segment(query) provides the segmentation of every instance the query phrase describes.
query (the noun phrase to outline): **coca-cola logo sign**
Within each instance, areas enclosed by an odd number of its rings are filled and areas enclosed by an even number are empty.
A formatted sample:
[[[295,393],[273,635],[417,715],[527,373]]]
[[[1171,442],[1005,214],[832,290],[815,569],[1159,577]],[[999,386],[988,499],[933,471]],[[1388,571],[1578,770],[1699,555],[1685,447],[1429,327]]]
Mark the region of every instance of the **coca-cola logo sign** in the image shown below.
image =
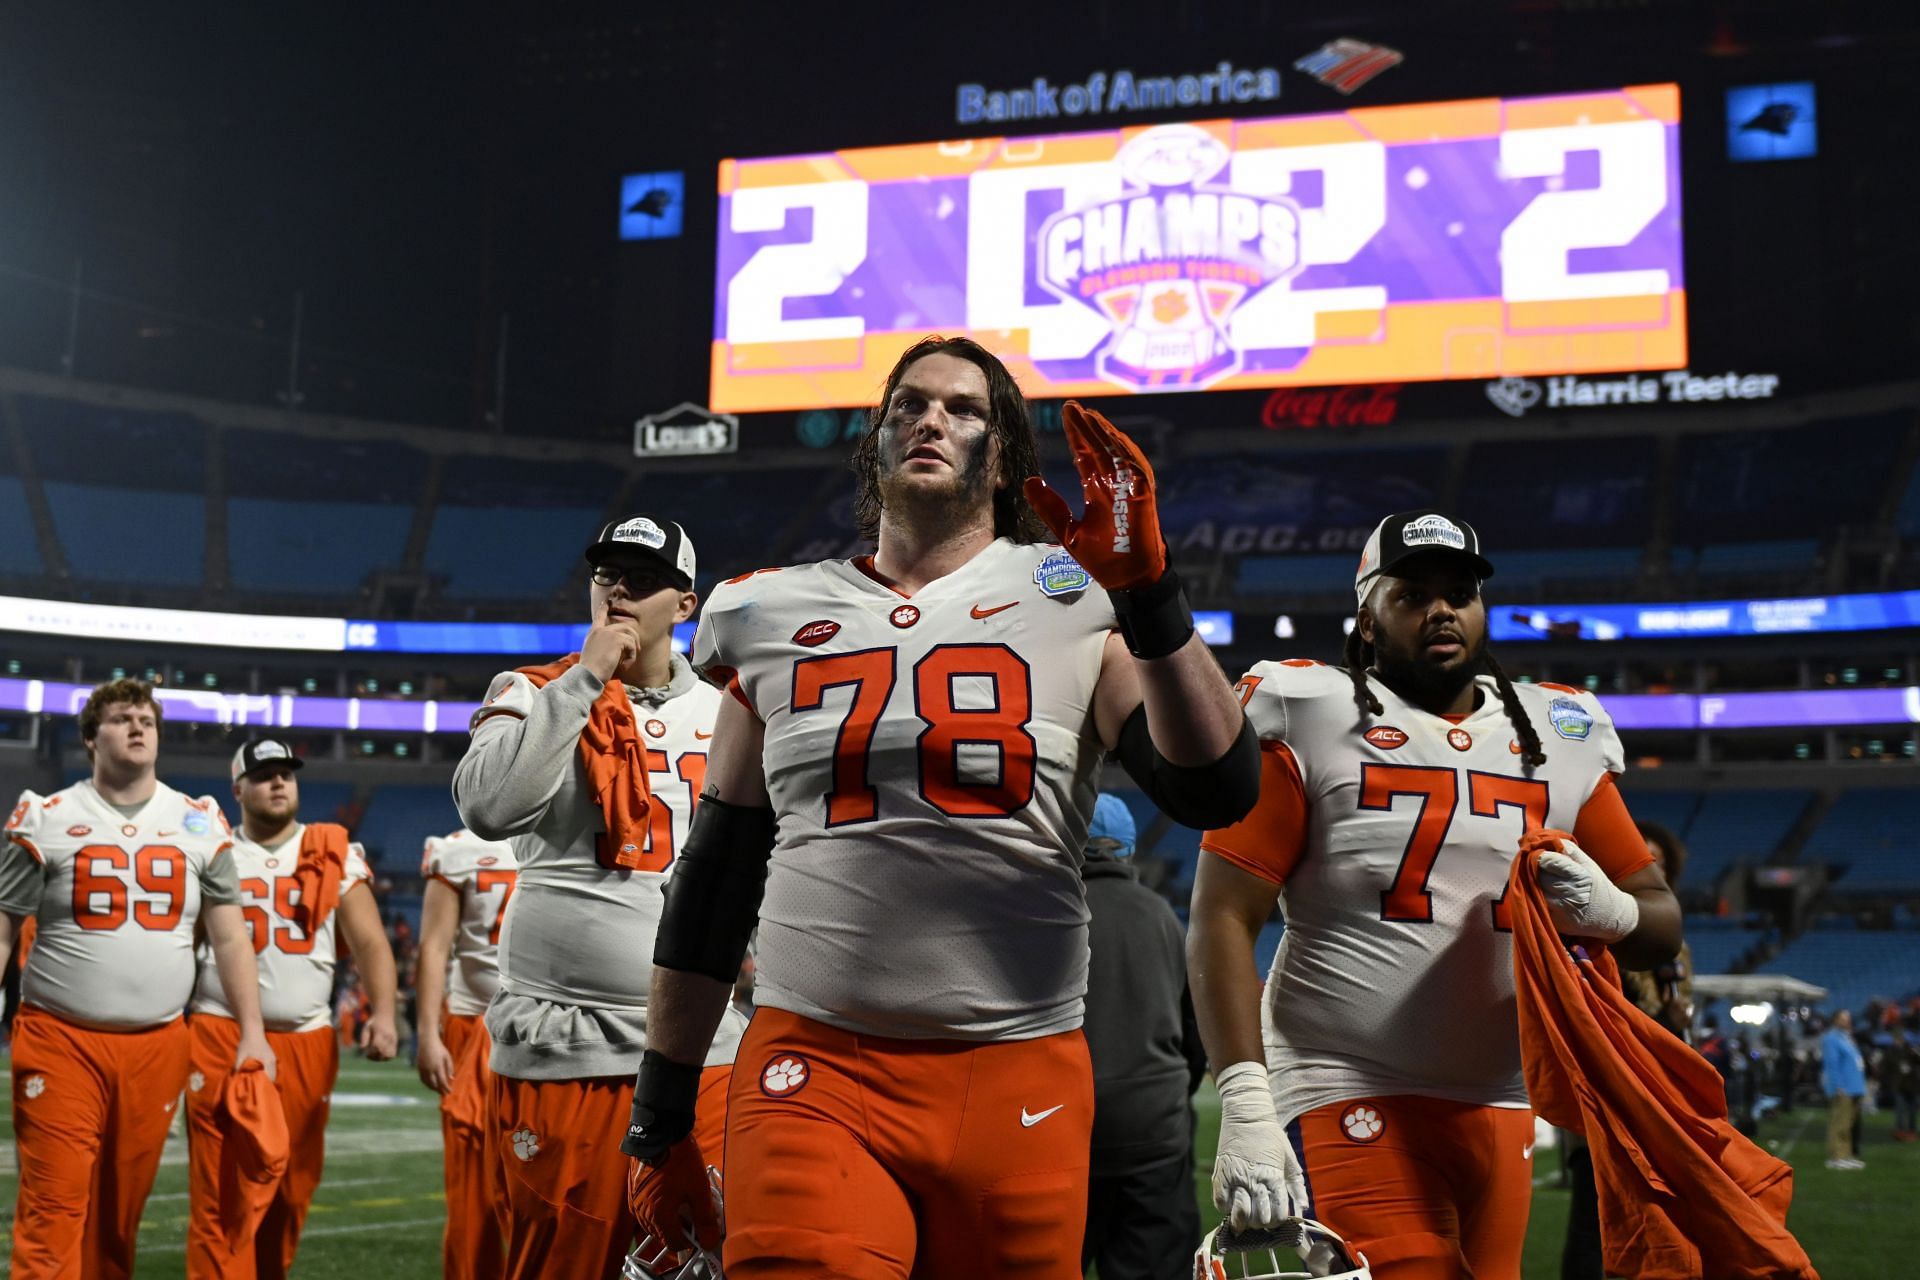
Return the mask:
[[[1397,420],[1400,406],[1398,397],[1405,383],[1387,383],[1375,385],[1317,389],[1283,388],[1275,390],[1266,400],[1261,413],[1261,424],[1268,430],[1342,428],[1389,425]]]

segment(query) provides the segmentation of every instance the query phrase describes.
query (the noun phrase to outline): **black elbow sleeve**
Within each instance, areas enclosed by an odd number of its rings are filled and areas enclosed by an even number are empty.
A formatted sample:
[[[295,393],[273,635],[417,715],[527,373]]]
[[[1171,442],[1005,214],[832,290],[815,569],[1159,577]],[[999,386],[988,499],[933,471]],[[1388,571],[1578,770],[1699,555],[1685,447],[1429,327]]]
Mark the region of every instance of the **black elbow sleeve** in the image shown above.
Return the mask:
[[[1250,723],[1244,721],[1235,740],[1220,758],[1200,766],[1179,766],[1165,759],[1151,741],[1144,704],[1129,717],[1121,731],[1116,754],[1127,773],[1168,817],[1181,824],[1203,830],[1229,826],[1245,817],[1258,802],[1261,768],[1258,738]]]
[[[667,887],[653,957],[655,966],[702,974],[730,984],[735,981],[758,917],[777,823],[771,808],[734,805],[710,797],[700,801]]]

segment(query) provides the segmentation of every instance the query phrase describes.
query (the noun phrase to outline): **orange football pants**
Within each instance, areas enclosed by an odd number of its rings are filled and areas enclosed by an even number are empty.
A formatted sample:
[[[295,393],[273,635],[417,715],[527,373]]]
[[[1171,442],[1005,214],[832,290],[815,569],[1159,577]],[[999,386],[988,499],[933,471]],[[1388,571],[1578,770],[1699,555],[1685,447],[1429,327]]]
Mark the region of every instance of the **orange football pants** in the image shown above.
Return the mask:
[[[739,1052],[730,1094],[727,1161],[737,1176],[725,1187],[724,1269],[730,1280],[832,1276],[868,1280],[1011,1277],[1027,1280],[1078,1280],[1088,1198],[1093,1085],[1089,1051],[1079,1030],[1028,1040],[987,1043],[879,1038],[846,1032],[785,1011],[758,1009]]]
[[[490,1082],[487,1117],[490,1141],[497,1143],[507,1206],[505,1275],[515,1280],[562,1276],[616,1280],[637,1232],[626,1195],[630,1158],[618,1149],[630,1120],[634,1078],[629,1076],[560,1080],[521,1080],[494,1074]],[[727,1081],[732,1067],[718,1066],[703,1071],[697,1095],[695,1133],[707,1164],[719,1167],[726,1129]]]
[[[483,1122],[479,1131],[452,1123],[443,1108],[441,1117],[444,1177],[447,1211],[442,1250],[444,1280],[494,1280],[505,1271],[502,1233],[508,1216],[493,1130]],[[491,1043],[481,1015],[447,1015],[442,1022],[443,1041],[456,1064],[456,1089],[463,1086],[465,1072],[475,1071],[482,1109],[490,1086],[487,1065]]]
[[[138,1223],[154,1180],[174,1108],[188,1077],[188,1030],[182,1018],[152,1029],[112,1032],[81,1027],[46,1011],[23,1005],[14,1021],[11,1064],[12,1104],[20,1179],[12,1237],[12,1275],[19,1280],[121,1280],[132,1275]]]
[[[1534,1125],[1531,1110],[1479,1106],[1408,1094],[1333,1103],[1302,1114],[1288,1129],[1305,1168],[1311,1217],[1328,1225],[1366,1256],[1375,1280],[1518,1280],[1532,1193]]]
[[[276,1060],[275,1084],[289,1132],[289,1161],[285,1176],[250,1245],[237,1253],[229,1250],[219,1190],[223,1137],[221,1111],[224,1087],[238,1049],[239,1029],[234,1019],[197,1013],[190,1018],[192,1075],[187,1096],[190,1149],[190,1202],[186,1270],[189,1280],[278,1280],[288,1275],[313,1196],[321,1180],[331,1093],[338,1074],[339,1046],[331,1025],[303,1032],[266,1032]]]

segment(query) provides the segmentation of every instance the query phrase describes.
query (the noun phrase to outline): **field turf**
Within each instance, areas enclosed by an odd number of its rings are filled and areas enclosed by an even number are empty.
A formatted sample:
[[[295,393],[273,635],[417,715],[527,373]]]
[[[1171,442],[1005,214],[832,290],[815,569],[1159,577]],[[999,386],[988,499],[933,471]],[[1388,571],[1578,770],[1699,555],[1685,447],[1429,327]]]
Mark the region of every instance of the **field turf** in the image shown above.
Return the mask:
[[[350,1058],[342,1066],[329,1137],[327,1172],[313,1206],[294,1274],[314,1280],[436,1277],[443,1205],[436,1102],[405,1064],[372,1064]],[[1893,1143],[1889,1115],[1867,1116],[1863,1143],[1864,1171],[1828,1171],[1824,1166],[1825,1112],[1803,1108],[1765,1122],[1760,1139],[1797,1167],[1791,1225],[1825,1276],[1904,1274],[1920,1248],[1920,1146]],[[142,1225],[138,1275],[144,1278],[181,1277],[187,1215],[187,1176],[183,1138],[170,1144]],[[1556,1280],[1569,1194],[1558,1185],[1559,1153],[1536,1151],[1537,1183],[1524,1267],[1528,1279]],[[1198,1101],[1196,1188],[1206,1225],[1213,1225],[1208,1168],[1218,1124],[1217,1098],[1205,1087]],[[15,1186],[10,1104],[0,1095],[0,1217],[11,1223]],[[0,1258],[10,1251],[10,1239],[0,1239]]]

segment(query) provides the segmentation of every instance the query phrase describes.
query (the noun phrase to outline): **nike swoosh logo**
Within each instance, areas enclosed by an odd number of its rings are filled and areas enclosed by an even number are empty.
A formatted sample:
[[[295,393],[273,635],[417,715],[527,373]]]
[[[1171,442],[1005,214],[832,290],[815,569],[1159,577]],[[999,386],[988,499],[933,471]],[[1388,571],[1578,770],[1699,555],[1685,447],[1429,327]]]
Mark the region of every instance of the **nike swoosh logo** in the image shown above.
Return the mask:
[[[1023,1127],[1031,1127],[1063,1109],[1064,1104],[1060,1104],[1036,1114],[1029,1113],[1023,1106],[1021,1114],[1021,1123]]]
[[[167,838],[177,834],[175,831],[159,831],[155,833],[157,838]]]
[[[986,609],[982,609],[978,604],[973,605],[969,612],[973,619],[984,619],[1016,606],[1020,602],[1016,601]]]
[[[710,732],[705,733],[695,730],[694,735],[697,739],[704,740],[711,739],[714,735]]]
[[[1524,1147],[1523,1154],[1523,1159],[1530,1159],[1534,1149],[1534,1144],[1530,1143]]]

